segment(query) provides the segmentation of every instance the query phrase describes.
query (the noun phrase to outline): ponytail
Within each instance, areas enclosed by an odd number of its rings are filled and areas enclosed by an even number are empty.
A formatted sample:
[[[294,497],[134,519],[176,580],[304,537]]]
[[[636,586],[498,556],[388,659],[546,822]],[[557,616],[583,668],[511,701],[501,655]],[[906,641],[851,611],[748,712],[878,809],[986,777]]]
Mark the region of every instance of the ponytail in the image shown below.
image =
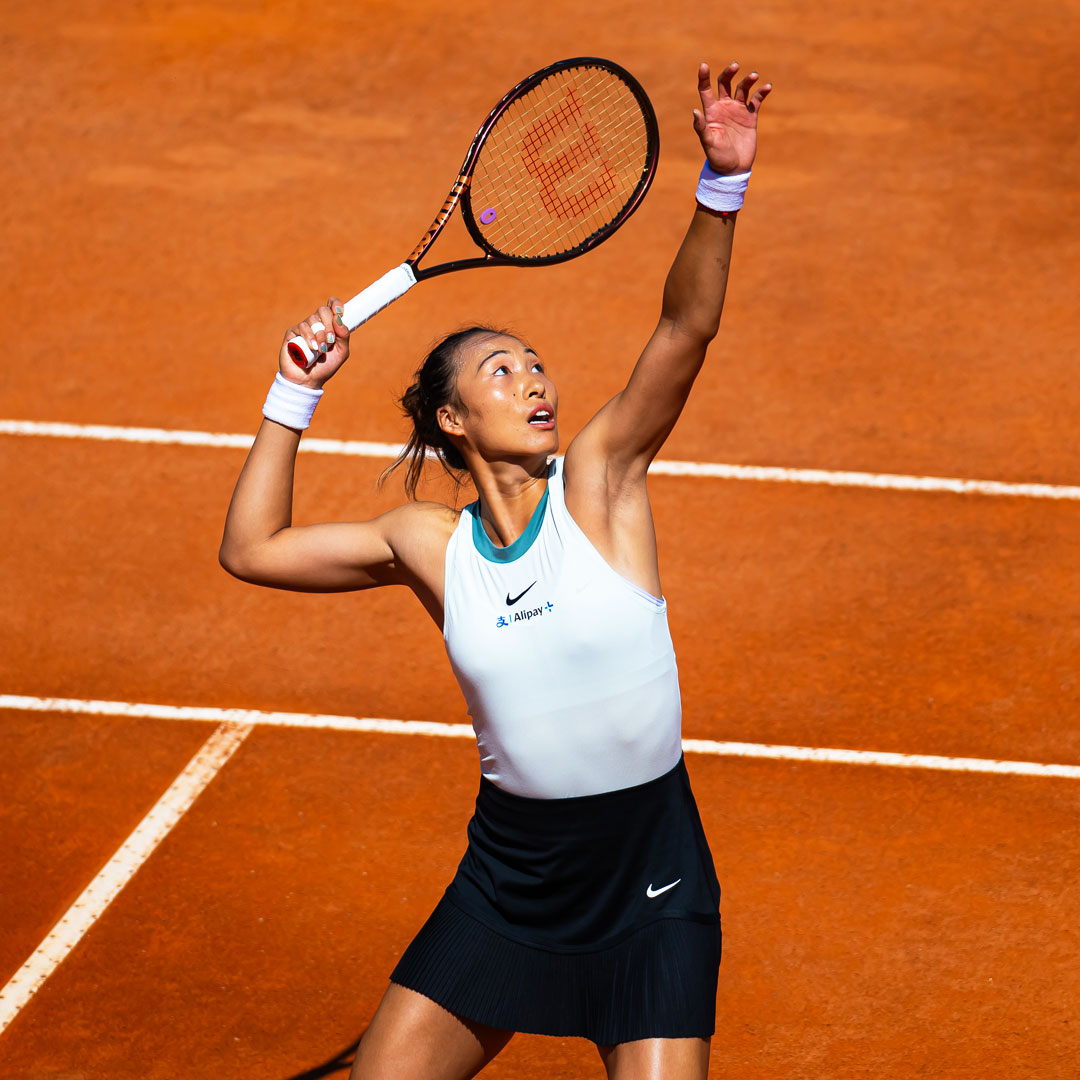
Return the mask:
[[[446,473],[460,486],[466,466],[464,458],[439,425],[437,415],[442,406],[452,404],[460,410],[465,409],[457,394],[458,359],[457,350],[471,337],[478,334],[501,334],[505,332],[484,326],[472,326],[447,335],[433,347],[415,373],[415,380],[399,399],[399,405],[412,422],[412,432],[397,458],[380,476],[380,484],[402,465],[406,466],[405,489],[409,498],[414,500],[426,457],[434,457]]]

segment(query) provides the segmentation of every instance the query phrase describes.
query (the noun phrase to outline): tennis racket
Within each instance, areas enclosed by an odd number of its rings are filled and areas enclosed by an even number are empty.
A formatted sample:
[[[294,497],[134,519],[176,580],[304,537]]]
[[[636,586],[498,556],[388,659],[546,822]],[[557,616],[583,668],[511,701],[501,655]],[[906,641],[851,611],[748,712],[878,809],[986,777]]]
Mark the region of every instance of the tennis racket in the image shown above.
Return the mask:
[[[422,280],[450,272],[480,266],[543,266],[568,260],[592,249],[612,235],[633,214],[652,182],[658,158],[659,139],[655,113],[640,83],[622,67],[603,58],[579,57],[551,64],[520,82],[496,105],[476,133],[457,178],[435,220],[407,259],[346,303],[341,318],[351,332]],[[458,205],[467,231],[483,254],[423,268],[418,266]],[[296,336],[287,343],[292,359],[305,370],[315,358],[305,339]]]

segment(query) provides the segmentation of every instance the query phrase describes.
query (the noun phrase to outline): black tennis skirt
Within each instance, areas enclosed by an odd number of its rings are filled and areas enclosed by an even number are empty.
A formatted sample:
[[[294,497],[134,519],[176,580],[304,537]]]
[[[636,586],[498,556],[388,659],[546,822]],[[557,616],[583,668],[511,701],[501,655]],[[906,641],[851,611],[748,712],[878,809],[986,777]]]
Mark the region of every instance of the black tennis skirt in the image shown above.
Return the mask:
[[[468,848],[444,896],[394,969],[391,981],[421,993],[464,1018],[508,1031],[587,1038],[602,1046],[651,1037],[707,1037],[713,1035],[721,937],[719,909],[720,887],[682,759],[672,771],[645,784],[602,794],[554,800],[529,798],[505,792],[483,778],[468,831]]]

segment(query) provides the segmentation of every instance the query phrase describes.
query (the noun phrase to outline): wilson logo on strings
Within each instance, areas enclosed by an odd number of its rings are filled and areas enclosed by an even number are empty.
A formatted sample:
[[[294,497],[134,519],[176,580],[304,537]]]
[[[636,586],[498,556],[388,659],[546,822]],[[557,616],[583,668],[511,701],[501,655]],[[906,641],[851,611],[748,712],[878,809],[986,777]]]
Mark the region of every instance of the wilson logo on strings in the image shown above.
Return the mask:
[[[603,157],[603,150],[596,130],[573,88],[568,88],[564,101],[545,115],[527,131],[521,143],[522,160],[525,167],[541,184],[541,202],[548,214],[563,219],[583,216],[595,208],[617,189],[617,177]],[[573,179],[582,173],[593,179],[589,185],[575,192],[570,191]],[[581,137],[578,141],[566,145],[569,135],[564,131],[569,128],[577,130]],[[562,152],[547,157],[544,153],[553,144],[567,146]]]

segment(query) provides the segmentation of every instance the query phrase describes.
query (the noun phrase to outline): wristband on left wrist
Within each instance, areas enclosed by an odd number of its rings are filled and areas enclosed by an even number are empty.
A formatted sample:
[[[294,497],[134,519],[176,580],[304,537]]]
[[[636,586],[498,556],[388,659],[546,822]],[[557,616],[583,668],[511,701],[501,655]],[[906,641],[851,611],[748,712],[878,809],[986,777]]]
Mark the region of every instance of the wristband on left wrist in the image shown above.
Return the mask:
[[[731,175],[717,174],[706,162],[701,171],[696,194],[697,202],[707,208],[715,211],[728,213],[737,211],[742,207],[751,171]]]

